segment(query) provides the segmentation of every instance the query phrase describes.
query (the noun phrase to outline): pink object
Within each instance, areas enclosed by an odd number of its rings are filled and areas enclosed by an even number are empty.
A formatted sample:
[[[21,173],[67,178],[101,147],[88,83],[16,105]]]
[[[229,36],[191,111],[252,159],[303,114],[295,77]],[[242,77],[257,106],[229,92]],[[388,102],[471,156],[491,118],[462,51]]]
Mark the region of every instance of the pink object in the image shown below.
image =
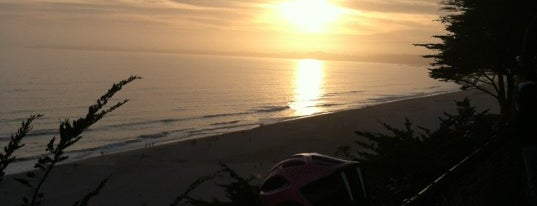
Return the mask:
[[[360,205],[359,203],[364,202],[366,197],[365,188],[361,171],[358,162],[345,160],[332,157],[316,153],[300,153],[278,163],[270,170],[262,185],[260,194],[263,204],[267,206],[292,205],[301,205],[305,206],[322,205]]]

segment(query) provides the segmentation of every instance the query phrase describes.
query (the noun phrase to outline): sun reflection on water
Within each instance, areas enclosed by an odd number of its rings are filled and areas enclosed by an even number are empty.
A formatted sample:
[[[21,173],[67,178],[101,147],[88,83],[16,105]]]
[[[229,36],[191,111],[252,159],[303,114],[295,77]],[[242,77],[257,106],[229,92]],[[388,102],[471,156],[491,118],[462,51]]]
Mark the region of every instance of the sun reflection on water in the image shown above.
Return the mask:
[[[295,73],[295,84],[294,97],[293,102],[291,102],[289,106],[294,110],[295,110],[295,114],[301,116],[306,115],[310,115],[316,113],[321,112],[321,110],[318,106],[320,97],[324,94],[323,85],[324,81],[323,80],[324,74],[322,61],[313,59],[302,59],[297,62]]]

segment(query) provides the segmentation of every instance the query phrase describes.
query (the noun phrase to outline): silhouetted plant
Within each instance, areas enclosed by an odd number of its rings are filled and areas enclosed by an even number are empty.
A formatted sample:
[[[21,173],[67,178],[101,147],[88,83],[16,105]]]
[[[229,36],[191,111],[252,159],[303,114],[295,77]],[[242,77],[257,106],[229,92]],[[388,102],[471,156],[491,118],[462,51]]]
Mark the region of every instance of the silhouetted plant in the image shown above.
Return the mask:
[[[8,165],[14,161],[16,157],[12,156],[15,151],[23,147],[25,145],[21,143],[21,141],[32,129],[31,123],[36,119],[43,116],[42,114],[34,114],[29,117],[29,118],[22,122],[20,127],[15,134],[12,134],[9,143],[4,148],[4,153],[0,153],[0,181],[2,181],[2,178],[5,174],[4,170],[6,169]]]
[[[389,133],[375,133],[360,131],[355,131],[357,135],[364,137],[367,141],[353,141],[358,147],[354,149],[348,145],[339,147],[336,155],[360,161],[367,176],[371,195],[374,202],[379,201],[390,204],[400,204],[402,199],[416,193],[435,178],[476,147],[488,137],[492,136],[492,123],[486,119],[487,110],[479,112],[470,104],[470,100],[466,98],[462,101],[457,102],[457,115],[444,113],[444,117],[439,117],[440,127],[434,131],[418,126],[419,132],[414,130],[415,126],[406,118],[402,129],[395,128],[385,123],[381,123]]]
[[[92,198],[98,195],[100,191],[105,185],[109,179],[111,177],[108,177],[106,178],[100,182],[100,183],[97,187],[97,188],[92,191],[88,193],[80,200],[76,201],[73,205],[74,206],[87,206]]]
[[[250,183],[254,179],[253,175],[247,178],[242,177],[235,171],[225,164],[220,164],[221,169],[214,174],[201,177],[195,180],[184,192],[179,195],[171,205],[172,206],[183,205],[206,206],[227,205],[231,206],[254,205],[260,205],[261,203],[259,197],[259,187]],[[209,181],[217,179],[231,179],[232,181],[228,183],[221,183],[217,184],[219,187],[224,188],[225,193],[229,201],[223,201],[213,197],[210,201],[194,198],[189,194],[202,184]]]
[[[95,104],[90,106],[85,117],[73,121],[65,120],[60,123],[59,132],[60,136],[58,142],[56,137],[53,137],[46,146],[46,150],[49,154],[38,158],[38,161],[33,168],[39,169],[40,173],[33,172],[27,172],[26,177],[14,178],[14,180],[30,189],[31,193],[30,197],[22,196],[23,205],[40,205],[40,199],[44,196],[40,190],[53,168],[59,163],[69,158],[65,154],[65,150],[80,140],[82,132],[101,119],[107,114],[113,111],[129,101],[126,99],[120,101],[108,108],[104,108],[110,99],[127,84],[141,77],[136,76],[130,76],[129,78],[116,83],[103,95],[97,100]],[[2,163],[2,172],[5,167],[15,159],[9,156],[16,150],[24,146],[19,142],[31,129],[31,122],[36,118],[42,115],[35,115],[30,117],[27,121],[23,122],[17,134],[13,135],[11,141],[4,149],[5,153],[1,155]],[[106,183],[109,178],[105,178],[96,189],[89,193],[82,199],[76,202],[75,205],[87,205],[90,199],[95,196]]]
[[[199,186],[204,183],[208,181],[214,180],[216,178],[216,174],[210,174],[212,175],[203,176],[198,178],[192,183],[191,183],[185,191],[176,197],[176,199],[169,205],[172,206],[176,206],[184,200],[186,202],[192,201],[195,199],[189,196],[192,191],[193,191]]]

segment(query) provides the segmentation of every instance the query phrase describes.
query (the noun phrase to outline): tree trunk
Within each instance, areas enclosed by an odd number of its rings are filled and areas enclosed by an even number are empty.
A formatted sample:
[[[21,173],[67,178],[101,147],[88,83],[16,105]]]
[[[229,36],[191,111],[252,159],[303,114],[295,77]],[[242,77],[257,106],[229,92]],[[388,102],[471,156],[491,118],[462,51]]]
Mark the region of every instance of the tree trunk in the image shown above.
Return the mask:
[[[509,73],[506,75],[507,81],[507,99],[508,103],[507,108],[508,111],[507,112],[508,118],[511,118],[515,111],[515,106],[516,102],[515,95],[515,91],[516,87],[513,73]]]
[[[500,114],[502,118],[506,118],[509,112],[509,106],[507,106],[508,102],[506,98],[506,90],[504,81],[504,75],[500,73],[498,73],[498,91],[497,98],[500,108]]]
[[[515,89],[516,87],[513,74],[508,73],[504,74],[498,73],[498,93],[497,100],[499,104],[500,108],[500,113],[502,120],[507,120],[511,118],[514,113],[515,105]]]

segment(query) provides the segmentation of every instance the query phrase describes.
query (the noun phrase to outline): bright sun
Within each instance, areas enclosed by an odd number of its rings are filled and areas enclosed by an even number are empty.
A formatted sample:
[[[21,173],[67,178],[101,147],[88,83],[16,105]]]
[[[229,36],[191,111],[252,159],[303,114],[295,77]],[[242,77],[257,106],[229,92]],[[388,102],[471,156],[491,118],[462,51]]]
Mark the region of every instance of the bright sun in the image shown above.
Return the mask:
[[[297,29],[303,32],[318,33],[325,32],[329,24],[337,19],[341,15],[346,12],[343,9],[332,4],[327,0],[294,0],[292,1],[288,1],[281,3],[278,7],[279,11],[284,18],[291,23],[297,27]]]

